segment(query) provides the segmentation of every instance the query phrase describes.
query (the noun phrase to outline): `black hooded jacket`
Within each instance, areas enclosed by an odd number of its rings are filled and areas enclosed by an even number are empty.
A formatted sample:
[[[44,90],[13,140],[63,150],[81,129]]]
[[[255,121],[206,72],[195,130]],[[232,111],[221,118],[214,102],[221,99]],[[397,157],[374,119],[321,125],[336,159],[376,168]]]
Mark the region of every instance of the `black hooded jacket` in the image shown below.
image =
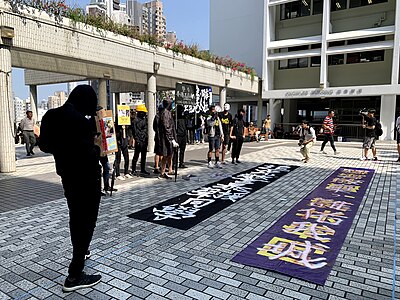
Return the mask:
[[[94,145],[94,138],[95,134],[92,123],[86,116],[94,116],[96,111],[97,101],[97,97],[92,87],[88,85],[79,85],[71,93],[66,103],[62,106],[58,108],[49,110],[43,117],[41,125],[41,137],[39,146],[42,151],[53,154],[55,159],[57,174],[63,177],[75,176],[77,178],[98,178],[99,174],[99,157],[100,151],[99,147]]]

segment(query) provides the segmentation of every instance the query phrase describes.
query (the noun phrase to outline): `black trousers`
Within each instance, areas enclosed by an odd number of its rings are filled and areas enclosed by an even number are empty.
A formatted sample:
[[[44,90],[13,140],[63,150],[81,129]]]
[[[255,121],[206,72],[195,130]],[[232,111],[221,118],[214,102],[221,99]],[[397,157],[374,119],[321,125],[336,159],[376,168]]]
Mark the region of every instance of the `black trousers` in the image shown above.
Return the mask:
[[[177,140],[178,145],[179,143],[179,164],[183,164],[184,162],[184,156],[186,148],[186,137],[179,137],[178,135]]]
[[[147,154],[147,150],[148,144],[146,143],[139,143],[135,142],[135,147],[134,156],[132,160],[132,172],[134,172],[136,171],[136,167],[139,156],[140,154],[141,156],[141,170],[142,172],[145,171],[146,159]]]
[[[236,139],[232,139],[232,160],[236,159],[237,161],[239,158],[242,147],[244,139],[241,137],[236,137]]]
[[[85,256],[88,250],[96,224],[98,214],[101,195],[101,187],[100,176],[96,179],[90,179],[79,176],[78,177],[74,174],[73,176],[63,176],[62,181],[65,197],[66,197],[69,210],[69,217],[70,233],[73,250],[73,255],[68,272],[70,278],[77,278],[82,272],[84,268]]]
[[[116,175],[117,177],[120,176],[120,171],[121,155],[121,151],[124,158],[124,174],[128,174],[129,172],[129,158],[128,147],[126,146],[127,147],[122,147],[117,150],[119,151],[115,153],[116,157],[115,156],[116,163],[115,161],[116,169]]]
[[[324,140],[321,146],[321,151],[323,151],[325,146],[327,143],[329,141],[332,148],[336,153],[336,149],[334,143],[333,135],[329,134],[325,134],[324,136]]]

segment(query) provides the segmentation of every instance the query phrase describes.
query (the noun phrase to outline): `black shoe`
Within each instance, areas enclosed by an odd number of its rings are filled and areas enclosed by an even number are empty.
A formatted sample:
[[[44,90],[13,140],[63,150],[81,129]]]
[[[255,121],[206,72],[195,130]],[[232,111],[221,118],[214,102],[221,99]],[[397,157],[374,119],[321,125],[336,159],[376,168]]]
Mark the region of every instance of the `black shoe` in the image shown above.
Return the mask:
[[[31,156],[31,153],[27,153],[26,156]]]
[[[146,176],[150,175],[150,172],[146,171],[147,170],[143,170],[139,173],[141,174],[139,175]]]
[[[160,174],[160,173],[159,169],[154,169],[153,173],[156,174]]]
[[[243,163],[241,161],[237,160],[236,161],[237,164]]]
[[[179,168],[187,168],[187,166],[183,164],[179,164]]]
[[[233,160],[232,159],[232,164],[236,165],[237,163]]]
[[[107,190],[105,191],[112,192],[110,191],[115,192],[119,190],[114,188],[108,187],[104,189]]]
[[[378,158],[376,156],[371,160],[375,161],[378,161]]]
[[[103,191],[101,191],[101,196],[106,196],[108,194]]]
[[[35,155],[35,154],[31,149],[30,153],[31,155]]]
[[[101,279],[101,275],[88,275],[83,272],[82,272],[79,278],[75,279],[71,281],[69,278],[67,278],[62,289],[63,292],[72,292],[81,289],[91,287],[99,283]]]
[[[85,260],[89,259],[91,256],[91,252],[88,250],[85,255]]]

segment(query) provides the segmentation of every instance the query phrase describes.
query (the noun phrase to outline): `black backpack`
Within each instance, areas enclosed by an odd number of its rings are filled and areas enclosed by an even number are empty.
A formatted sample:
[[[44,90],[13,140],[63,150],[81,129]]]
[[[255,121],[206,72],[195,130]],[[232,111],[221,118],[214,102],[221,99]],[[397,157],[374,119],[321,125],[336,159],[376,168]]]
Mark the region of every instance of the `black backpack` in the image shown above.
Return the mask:
[[[375,130],[375,134],[379,137],[383,135],[382,124],[378,121],[376,121]]]

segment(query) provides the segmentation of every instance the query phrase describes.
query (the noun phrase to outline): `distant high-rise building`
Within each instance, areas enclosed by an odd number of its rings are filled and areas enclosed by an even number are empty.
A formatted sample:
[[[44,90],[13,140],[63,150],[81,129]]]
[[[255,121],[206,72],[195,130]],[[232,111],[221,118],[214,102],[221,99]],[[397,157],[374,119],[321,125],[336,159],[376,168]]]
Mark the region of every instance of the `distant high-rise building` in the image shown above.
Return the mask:
[[[48,107],[49,109],[53,109],[61,106],[65,103],[67,99],[66,94],[64,91],[58,91],[60,92],[55,92],[53,96],[49,96],[48,99]]]
[[[166,38],[166,43],[170,44],[172,45],[176,43],[177,39],[177,37],[176,32],[172,31],[168,32],[167,31]]]
[[[143,14],[144,16],[143,9],[143,4],[140,3],[136,0],[127,0],[126,5],[126,12],[129,17],[130,17],[131,21],[131,25],[137,28],[139,33],[143,33]]]
[[[106,16],[110,18],[112,17],[114,11],[119,11],[120,9],[120,0],[91,0],[90,4],[86,6],[86,12],[91,15],[103,16],[105,17]]]
[[[158,0],[154,0],[143,4],[144,9],[143,12],[143,33],[152,35],[156,35],[160,41],[164,42],[166,38],[166,19],[163,13],[163,5],[162,1]],[[148,25],[147,32],[145,29],[146,16]]]
[[[27,111],[26,105],[26,101],[21,99],[17,97],[15,97],[14,100],[14,119],[15,123],[19,123],[26,115],[26,109]]]

